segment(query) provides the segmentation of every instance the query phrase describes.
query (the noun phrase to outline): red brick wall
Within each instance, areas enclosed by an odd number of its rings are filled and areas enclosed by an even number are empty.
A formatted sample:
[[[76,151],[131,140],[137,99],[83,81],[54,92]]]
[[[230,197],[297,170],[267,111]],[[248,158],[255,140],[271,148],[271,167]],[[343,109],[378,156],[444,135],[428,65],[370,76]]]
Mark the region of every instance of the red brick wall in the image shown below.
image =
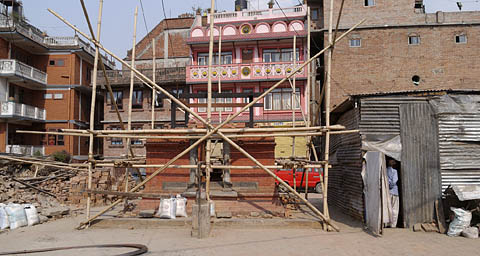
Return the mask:
[[[433,26],[431,27],[390,28],[361,29],[353,33],[361,38],[361,47],[349,47],[349,39],[339,42],[335,47],[334,58],[332,68],[332,105],[336,105],[342,102],[349,95],[354,94],[395,91],[441,89],[480,89],[480,67],[477,62],[479,56],[478,49],[480,45],[480,31],[478,26]],[[420,45],[408,45],[408,36],[412,34],[419,35],[421,40]],[[462,33],[467,34],[467,44],[455,44],[455,35]],[[415,86],[411,80],[414,75],[420,76],[421,80],[419,85]]]
[[[237,169],[231,169],[231,182],[254,182],[258,184],[258,190],[250,192],[239,192],[238,198],[220,197],[211,197],[216,206],[216,211],[229,211],[236,214],[248,215],[251,211],[272,213],[278,215],[282,215],[284,210],[278,199],[276,192],[274,179],[260,169],[249,169],[245,170]],[[157,141],[147,143],[147,164],[163,164],[174,157],[189,146],[188,141],[176,140],[155,140]],[[274,165],[274,150],[275,144],[272,139],[258,138],[236,140],[238,144],[263,164],[268,165]],[[173,194],[185,192],[183,191],[169,191],[162,188],[163,182],[189,182],[189,170],[185,169],[167,168],[165,171],[158,175],[146,184],[144,192],[149,193],[171,193]],[[239,166],[244,165],[255,165],[243,155],[243,154],[232,148],[231,153],[231,164]],[[151,209],[158,208],[159,200],[143,199],[140,205],[140,209]],[[177,165],[190,164],[189,157],[188,153],[173,164]],[[189,198],[188,211],[191,212],[191,208],[194,198]],[[147,170],[147,176],[155,171],[152,167]]]
[[[76,83],[74,70],[75,64],[76,59],[75,54],[66,54],[64,55],[50,55],[48,56],[47,66],[48,82],[49,84],[64,85],[72,84]],[[49,60],[64,60],[64,66],[52,66],[48,65]]]
[[[0,123],[0,152],[5,152],[6,144],[6,123]]]

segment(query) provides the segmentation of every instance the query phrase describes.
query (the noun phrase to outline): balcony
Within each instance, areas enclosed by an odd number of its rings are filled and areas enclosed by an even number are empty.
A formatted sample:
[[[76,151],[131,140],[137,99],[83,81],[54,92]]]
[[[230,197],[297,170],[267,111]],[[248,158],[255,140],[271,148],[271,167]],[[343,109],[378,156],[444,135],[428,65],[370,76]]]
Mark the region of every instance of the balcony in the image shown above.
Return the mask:
[[[246,21],[256,20],[277,19],[288,19],[307,15],[306,5],[287,8],[278,9],[254,10],[249,10],[230,12],[225,12],[217,13],[213,14],[215,23],[236,23]],[[208,18],[208,23],[211,18]],[[208,17],[211,15],[208,13]]]
[[[13,102],[1,102],[0,118],[10,118],[24,120],[37,121],[41,121],[46,120],[46,110],[32,106],[24,104]]]
[[[262,63],[240,64],[216,65],[212,66],[212,77],[213,81],[217,81],[220,78],[222,82],[227,81],[247,81],[272,80],[279,80],[290,74],[295,68],[291,62],[277,62],[275,63]],[[208,81],[208,66],[187,66],[186,83],[204,83]],[[307,75],[304,67],[297,74],[295,78],[306,79]],[[303,61],[297,63],[297,67],[303,64]]]
[[[40,145],[41,146],[23,145],[6,145],[6,148],[5,153],[22,155],[31,156],[41,155],[45,155],[45,147]]]
[[[30,39],[30,40],[47,48],[62,49],[66,49],[79,48],[85,50],[90,56],[95,56],[95,48],[81,39],[77,36],[65,37],[50,37],[44,32],[32,25],[24,21],[15,21],[9,16],[1,15],[0,20],[0,32],[12,32],[16,31],[18,35],[6,34],[2,36],[8,41],[17,41],[16,45],[23,45],[29,49],[33,49],[32,45],[28,43],[25,37]],[[101,56],[105,65],[111,69],[115,68],[115,63],[112,57],[105,54]]]
[[[25,82],[26,79],[32,82],[36,85],[43,86],[47,84],[47,74],[33,67],[14,59],[0,59],[0,77],[9,77],[9,80],[13,82]]]
[[[157,84],[164,84],[178,82],[185,82],[185,67],[175,67],[173,68],[157,68],[155,73],[156,77]],[[110,70],[106,72],[109,81],[111,85],[125,85],[130,84],[131,70]],[[139,69],[140,72],[149,78],[153,80],[153,69]],[[105,85],[106,81],[103,72],[98,72],[98,84]],[[135,76],[134,82],[137,84],[143,83]]]

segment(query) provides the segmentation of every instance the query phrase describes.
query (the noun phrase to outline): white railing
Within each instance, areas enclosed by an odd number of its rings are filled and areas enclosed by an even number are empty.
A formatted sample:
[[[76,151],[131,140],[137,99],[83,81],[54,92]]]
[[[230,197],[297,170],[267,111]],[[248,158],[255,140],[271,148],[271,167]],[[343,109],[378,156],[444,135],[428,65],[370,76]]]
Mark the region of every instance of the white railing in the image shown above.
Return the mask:
[[[41,155],[41,156],[45,155],[45,147],[43,146],[22,145],[6,145],[6,153],[24,155],[30,156]]]
[[[0,59],[0,75],[7,76],[17,76],[23,79],[26,78],[45,85],[47,84],[47,74],[33,67],[14,59]]]
[[[278,18],[285,18],[286,15],[288,17],[306,16],[306,5],[299,6],[279,9],[254,10],[249,10],[230,12],[215,13],[214,16],[215,22],[226,22],[233,21],[265,19]],[[207,20],[210,21],[209,17]]]
[[[44,109],[24,104],[13,102],[1,102],[0,114],[0,118],[25,118],[37,120],[46,120],[46,110]]]
[[[50,47],[61,46],[65,47],[72,46],[77,46],[82,48],[94,57],[96,49],[89,44],[79,39],[77,36],[73,37],[50,37],[37,28],[25,22],[14,22],[12,18],[4,15],[0,17],[0,28],[7,29],[11,30],[11,31],[15,30],[19,33],[27,37],[40,44]],[[103,57],[105,65],[113,69],[116,64],[111,56],[104,55]]]

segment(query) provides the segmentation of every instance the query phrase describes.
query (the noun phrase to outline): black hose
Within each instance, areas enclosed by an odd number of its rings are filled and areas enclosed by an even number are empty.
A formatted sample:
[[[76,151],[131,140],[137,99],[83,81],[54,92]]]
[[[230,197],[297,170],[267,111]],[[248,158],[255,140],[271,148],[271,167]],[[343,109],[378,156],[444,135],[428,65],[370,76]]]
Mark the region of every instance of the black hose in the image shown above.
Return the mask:
[[[93,245],[81,246],[61,247],[57,247],[40,249],[30,250],[17,251],[7,252],[0,252],[0,255],[15,255],[19,254],[38,253],[53,251],[68,250],[76,249],[95,248],[134,248],[138,250],[136,250],[131,252],[115,255],[113,256],[130,256],[141,255],[147,252],[148,252],[148,248],[144,245],[140,244],[104,244],[102,245]]]

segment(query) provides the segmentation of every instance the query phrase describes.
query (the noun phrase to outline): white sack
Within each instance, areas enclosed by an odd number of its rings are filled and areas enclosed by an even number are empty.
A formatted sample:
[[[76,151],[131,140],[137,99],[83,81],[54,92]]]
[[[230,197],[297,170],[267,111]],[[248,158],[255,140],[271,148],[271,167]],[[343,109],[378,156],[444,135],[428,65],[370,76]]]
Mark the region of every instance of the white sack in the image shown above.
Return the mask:
[[[463,231],[470,226],[470,221],[471,223],[472,216],[471,212],[463,210],[463,209],[451,207],[450,209],[454,212],[455,216],[454,220],[450,223],[449,228],[447,234],[449,236],[459,236],[462,232]]]
[[[461,235],[467,238],[475,239],[479,237],[479,229],[476,227],[469,227],[462,231]]]
[[[30,204],[24,204],[24,208],[27,219],[28,226],[32,226],[41,222],[39,218],[38,213],[35,206]]]
[[[161,199],[160,202],[159,209],[157,215],[158,217],[168,219],[175,219],[176,217],[176,199],[174,198],[170,198],[168,199]]]
[[[28,225],[28,223],[25,211],[22,205],[18,204],[10,204],[5,207],[5,210],[8,216],[10,224],[10,229],[14,229]]]
[[[209,201],[210,211],[210,215],[211,217],[215,217],[216,216],[215,211],[215,203],[213,201]]]
[[[10,227],[8,216],[5,210],[5,206],[4,204],[0,204],[0,230],[6,229]]]
[[[180,196],[182,195],[177,195],[176,200],[176,216],[179,217],[187,217],[186,204],[187,206],[187,198]]]

